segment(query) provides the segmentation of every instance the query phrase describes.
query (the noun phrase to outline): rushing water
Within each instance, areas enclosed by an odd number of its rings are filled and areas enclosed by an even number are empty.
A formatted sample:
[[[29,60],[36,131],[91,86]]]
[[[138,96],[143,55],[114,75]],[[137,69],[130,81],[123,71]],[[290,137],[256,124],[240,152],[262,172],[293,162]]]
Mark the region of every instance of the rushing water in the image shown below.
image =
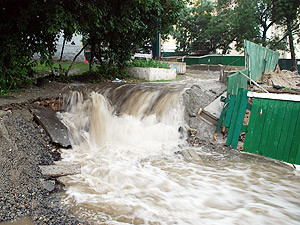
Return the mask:
[[[245,224],[300,224],[300,179],[291,168],[275,162],[233,151],[217,151],[205,146],[195,149],[203,161],[195,163],[185,161],[179,151],[186,148],[185,139],[178,130],[179,126],[184,126],[182,101],[180,97],[183,90],[183,86],[166,89],[161,86],[154,88],[150,86],[128,86],[124,85],[115,89],[109,88],[103,88],[96,91],[104,95],[93,92],[73,92],[66,97],[67,111],[60,116],[71,132],[72,136],[73,150],[65,150],[62,155],[65,161],[81,164],[82,168],[81,174],[65,178],[66,190],[63,203],[80,218],[95,224]],[[109,101],[103,96],[108,96]]]

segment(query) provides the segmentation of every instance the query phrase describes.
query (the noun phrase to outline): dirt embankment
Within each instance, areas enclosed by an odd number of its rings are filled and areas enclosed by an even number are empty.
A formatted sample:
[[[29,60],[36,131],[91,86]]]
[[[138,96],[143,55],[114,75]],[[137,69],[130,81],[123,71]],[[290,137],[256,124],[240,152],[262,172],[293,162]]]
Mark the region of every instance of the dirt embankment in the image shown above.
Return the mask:
[[[53,164],[53,158],[56,154],[51,154],[52,150],[57,146],[52,145],[49,139],[42,128],[34,121],[33,117],[28,110],[28,106],[34,101],[42,99],[55,98],[59,97],[62,90],[66,85],[57,83],[51,83],[39,89],[33,89],[8,97],[1,97],[0,100],[0,222],[8,221],[27,216],[31,218],[35,224],[82,224],[77,219],[68,212],[61,208],[56,194],[62,185],[57,185],[53,191],[49,192],[42,183],[43,177],[37,165],[48,165]]]

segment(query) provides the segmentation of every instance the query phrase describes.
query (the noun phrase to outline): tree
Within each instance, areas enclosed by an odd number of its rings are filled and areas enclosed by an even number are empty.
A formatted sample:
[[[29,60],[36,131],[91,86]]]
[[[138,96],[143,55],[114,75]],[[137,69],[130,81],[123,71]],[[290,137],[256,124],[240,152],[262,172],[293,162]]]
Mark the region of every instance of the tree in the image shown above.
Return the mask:
[[[174,37],[178,40],[179,48],[177,49],[187,52],[201,52],[205,53],[214,52],[218,49],[222,49],[224,54],[230,51],[230,43],[236,42],[236,48],[239,49],[243,46],[243,40],[246,39],[254,40],[259,38],[258,20],[253,1],[241,0],[231,1],[233,0],[218,0],[215,6],[209,1],[205,0],[201,0],[193,7],[187,7],[181,19],[179,19]]]
[[[101,2],[101,7],[105,9],[101,13],[101,19],[91,19],[87,22],[83,21],[79,21],[79,30],[85,37],[87,42],[91,44],[93,54],[97,57],[99,61],[108,61],[109,65],[116,64],[120,66],[124,65],[125,61],[130,59],[134,51],[138,46],[142,46],[149,42],[153,39],[156,32],[159,31],[165,34],[169,33],[176,21],[180,11],[184,4],[183,0],[178,1],[174,0],[143,0],[119,0],[107,1],[109,0]],[[84,9],[80,12],[90,15],[90,18],[97,18],[98,13],[93,11],[97,6]],[[91,11],[88,13],[85,10]]]
[[[90,43],[99,59],[103,58],[108,60],[110,65],[114,64],[123,65],[130,57],[137,46],[141,46],[146,42],[150,42],[157,30],[166,34],[170,31],[178,16],[181,9],[184,5],[184,0],[88,0],[84,1],[76,0],[46,0],[42,1],[36,0],[0,0],[1,5],[0,14],[0,79],[1,89],[9,89],[13,86],[15,87],[31,74],[32,58],[34,54],[39,54],[42,62],[48,62],[51,66],[53,53],[56,51],[56,41],[58,40],[59,34],[63,33],[64,39],[64,43],[70,39],[72,35],[76,32],[83,35],[86,41],[84,46],[81,51]],[[71,67],[64,73],[67,75]],[[63,59],[63,50],[60,58]],[[60,66],[60,72],[62,75],[62,70]]]
[[[294,67],[291,69],[297,71],[297,67],[295,53],[294,44],[294,40],[293,35],[298,34],[299,36],[300,28],[299,24],[300,20],[300,2],[297,0],[273,0],[272,2],[273,6],[272,11],[272,21],[278,25],[284,30],[284,34],[282,39],[278,41],[281,42],[286,37],[288,37],[289,43],[289,49],[291,53],[292,67]]]
[[[212,40],[209,34],[211,20],[212,22],[214,8],[212,2],[205,0],[201,0],[193,7],[186,7],[181,15],[178,20],[174,34],[175,39],[176,37],[178,48],[177,46],[177,51],[181,51],[187,53],[206,54],[210,52],[214,52],[217,47],[217,43]]]

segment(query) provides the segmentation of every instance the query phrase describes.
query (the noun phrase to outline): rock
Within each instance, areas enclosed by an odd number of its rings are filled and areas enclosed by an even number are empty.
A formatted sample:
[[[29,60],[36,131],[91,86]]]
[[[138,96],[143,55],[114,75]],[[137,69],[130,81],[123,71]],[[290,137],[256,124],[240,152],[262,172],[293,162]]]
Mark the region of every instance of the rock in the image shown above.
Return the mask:
[[[40,181],[42,186],[48,191],[50,192],[54,190],[55,188],[55,181],[53,180],[47,180],[41,179]]]

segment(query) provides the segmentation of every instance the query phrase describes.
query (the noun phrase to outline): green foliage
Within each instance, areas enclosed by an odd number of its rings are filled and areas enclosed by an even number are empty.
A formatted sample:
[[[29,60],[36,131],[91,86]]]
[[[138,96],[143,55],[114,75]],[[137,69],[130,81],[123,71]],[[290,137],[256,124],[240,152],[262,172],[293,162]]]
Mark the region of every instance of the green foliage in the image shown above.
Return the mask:
[[[103,64],[96,67],[96,75],[97,73],[99,77],[99,81],[102,81],[106,79],[113,80],[117,79],[115,78],[121,79],[125,79],[129,77],[129,74],[125,68],[117,66],[110,66],[106,64]]]
[[[213,4],[207,0],[202,0],[197,2],[197,5],[190,7],[186,7],[183,11],[182,15],[179,18],[174,35],[177,40],[178,47],[177,50],[182,51],[187,53],[206,54],[210,52],[214,52],[217,48],[216,43],[212,42],[212,41],[209,37],[210,23],[212,19],[212,14],[214,10]]]
[[[187,7],[178,22],[177,28],[174,36],[178,41],[178,51],[183,51],[183,52],[200,54],[202,55],[210,53],[215,53],[216,49],[222,49],[224,54],[229,52],[231,43],[236,42],[236,46],[239,50],[243,45],[243,39],[253,40],[257,39],[259,35],[258,20],[256,12],[256,6],[254,1],[242,0],[237,0],[233,1],[229,0],[220,0],[214,5],[211,1],[205,0],[197,1],[197,3],[192,7]]]
[[[94,6],[90,8],[86,8],[89,12],[84,12],[84,14],[88,14],[90,19],[88,25],[83,27],[84,29],[80,32],[85,35],[87,43],[90,41],[92,53],[100,62],[106,62],[123,66],[126,61],[130,60],[131,57],[136,49],[140,46],[144,46],[153,41],[155,33],[158,31],[165,34],[171,31],[173,23],[175,24],[181,8],[184,6],[184,0],[146,0],[142,1],[138,0],[128,0],[126,1],[120,0],[106,1],[101,2],[101,8],[106,9],[101,11],[101,18],[98,18],[100,14],[94,12],[97,3],[90,3]]]
[[[214,53],[218,49],[223,50],[223,54],[230,52],[230,44],[235,43],[235,49],[240,50],[243,46],[243,40],[246,39],[256,43],[276,49],[286,49],[286,38],[289,34],[300,35],[299,17],[300,13],[299,8],[300,0],[218,0],[214,5],[211,1],[205,0],[198,0],[194,6],[190,7],[186,7],[178,21],[174,35],[177,40],[178,47],[177,51],[200,54]],[[271,38],[267,38],[267,32],[271,26],[276,24],[284,29],[284,35],[280,37],[273,34]]]
[[[168,69],[171,67],[166,63],[164,63],[156,60],[150,59],[149,60],[143,59],[136,59],[132,61],[127,63],[127,66],[130,67],[143,67],[150,68],[148,67],[155,68],[163,68]]]

